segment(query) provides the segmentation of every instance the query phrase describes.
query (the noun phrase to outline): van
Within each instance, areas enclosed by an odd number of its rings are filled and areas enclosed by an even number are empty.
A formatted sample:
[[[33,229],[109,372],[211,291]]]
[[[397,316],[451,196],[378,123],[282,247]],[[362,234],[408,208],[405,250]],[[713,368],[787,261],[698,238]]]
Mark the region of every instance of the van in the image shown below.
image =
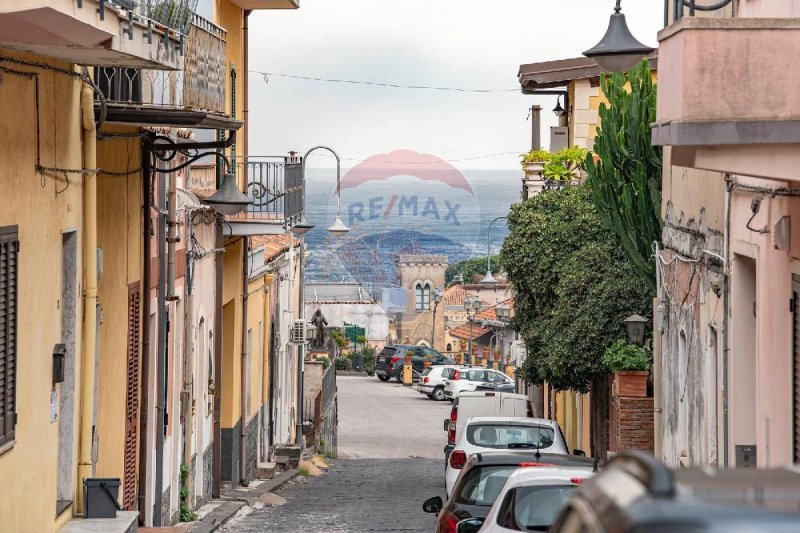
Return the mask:
[[[458,438],[465,425],[466,421],[474,417],[533,417],[532,405],[527,396],[521,394],[505,393],[490,391],[476,391],[472,392],[462,392],[454,401],[449,419],[444,419],[444,429],[448,434],[447,443],[444,450],[446,464]]]

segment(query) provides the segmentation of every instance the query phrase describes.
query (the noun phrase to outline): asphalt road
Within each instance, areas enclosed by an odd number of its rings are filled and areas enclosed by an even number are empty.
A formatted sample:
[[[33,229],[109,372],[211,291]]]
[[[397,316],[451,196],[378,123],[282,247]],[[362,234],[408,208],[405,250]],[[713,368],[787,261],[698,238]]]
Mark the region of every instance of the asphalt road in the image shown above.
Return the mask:
[[[339,404],[339,458],[333,461],[328,472],[318,478],[298,478],[279,491],[275,505],[254,511],[246,516],[235,520],[225,528],[226,532],[253,533],[269,532],[292,533],[420,532],[433,532],[433,516],[422,512],[421,505],[425,498],[436,495],[444,496],[443,449],[446,438],[441,422],[449,416],[450,402],[435,402],[407,387],[394,383],[382,383],[377,378],[357,377],[339,377],[338,382]]]

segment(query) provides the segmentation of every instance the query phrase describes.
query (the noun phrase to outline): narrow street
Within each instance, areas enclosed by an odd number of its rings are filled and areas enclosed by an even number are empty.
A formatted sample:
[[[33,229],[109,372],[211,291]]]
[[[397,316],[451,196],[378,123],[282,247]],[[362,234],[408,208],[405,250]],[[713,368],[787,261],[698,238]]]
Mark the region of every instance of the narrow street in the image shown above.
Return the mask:
[[[422,512],[421,503],[426,497],[445,493],[442,472],[445,435],[441,423],[449,414],[449,402],[434,402],[412,390],[395,383],[382,383],[375,378],[359,377],[340,377],[338,381],[339,401],[339,459],[333,461],[328,472],[319,478],[299,478],[278,493],[287,500],[284,504],[262,509],[229,524],[224,531],[245,533],[268,532],[305,532],[432,531],[433,517]]]

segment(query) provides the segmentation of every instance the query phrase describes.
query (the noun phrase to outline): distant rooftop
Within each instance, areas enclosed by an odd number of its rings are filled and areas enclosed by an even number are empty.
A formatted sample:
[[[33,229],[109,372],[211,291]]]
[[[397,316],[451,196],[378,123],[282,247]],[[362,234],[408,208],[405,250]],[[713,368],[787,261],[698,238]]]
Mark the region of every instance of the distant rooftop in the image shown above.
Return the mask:
[[[376,301],[369,292],[363,287],[357,284],[351,283],[308,283],[305,285],[304,298],[306,303],[344,303],[353,304],[376,303]]]
[[[448,256],[444,255],[427,255],[405,254],[400,254],[395,258],[395,262],[399,263],[416,264],[448,264]]]

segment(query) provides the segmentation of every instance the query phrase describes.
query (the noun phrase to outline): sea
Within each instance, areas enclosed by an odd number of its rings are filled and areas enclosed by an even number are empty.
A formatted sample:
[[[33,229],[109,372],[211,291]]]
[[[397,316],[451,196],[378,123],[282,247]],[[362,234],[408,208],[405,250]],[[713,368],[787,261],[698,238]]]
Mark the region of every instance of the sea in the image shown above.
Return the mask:
[[[427,167],[407,165],[403,169],[362,166],[342,171],[341,202],[340,211],[342,220],[351,230],[346,236],[336,237],[325,231],[335,221],[337,210],[335,169],[306,169],[306,216],[316,227],[305,236],[310,255],[307,264],[306,279],[310,282],[351,282],[380,287],[390,287],[397,283],[393,259],[399,254],[433,254],[446,256],[450,264],[467,259],[487,256],[489,224],[496,218],[507,216],[512,205],[520,201],[522,184],[522,170],[478,170],[460,169],[440,163]],[[497,253],[508,231],[505,219],[493,223],[491,234],[491,252]]]

